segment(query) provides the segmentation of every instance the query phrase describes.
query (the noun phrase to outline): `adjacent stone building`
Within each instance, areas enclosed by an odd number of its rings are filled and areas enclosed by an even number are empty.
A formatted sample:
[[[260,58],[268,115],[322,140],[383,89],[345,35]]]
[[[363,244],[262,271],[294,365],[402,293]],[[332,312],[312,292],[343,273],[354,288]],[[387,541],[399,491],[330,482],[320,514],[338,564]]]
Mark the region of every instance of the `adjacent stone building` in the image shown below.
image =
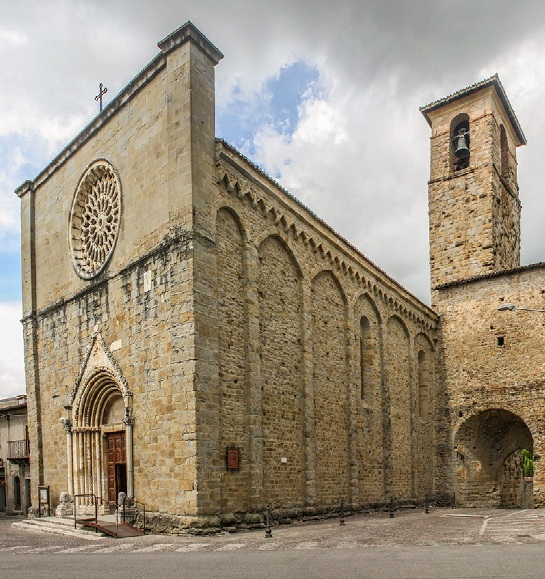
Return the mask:
[[[429,184],[430,249],[432,306],[441,317],[443,378],[447,393],[450,432],[448,450],[450,462],[445,481],[461,506],[520,506],[532,503],[531,482],[535,503],[541,505],[545,499],[545,476],[539,461],[545,450],[543,405],[541,401],[545,377],[545,363],[542,353],[545,347],[544,318],[542,312],[512,311],[515,306],[540,310],[545,307],[545,264],[520,266],[520,204],[517,177],[516,148],[527,142],[499,79],[496,75],[420,109],[431,126],[431,174]],[[534,480],[523,480],[521,450],[533,451],[536,464]]]
[[[122,490],[177,527],[256,522],[267,504],[286,517],[329,511],[342,501],[353,510],[382,505],[392,497],[401,502],[423,501],[427,494],[442,502],[519,504],[524,489],[514,452],[540,450],[540,411],[531,408],[540,388],[534,361],[517,368],[517,359],[541,343],[519,344],[520,318],[496,308],[507,300],[530,301],[539,293],[539,267],[518,270],[519,214],[515,148],[525,140],[497,77],[422,109],[432,128],[432,177],[430,183],[430,234],[434,310],[419,301],[230,145],[215,138],[214,69],[223,55],[190,22],[159,43],[160,53],[36,178],[17,189],[22,205],[23,315],[33,490],[47,484],[54,506],[62,493],[95,495],[112,502]],[[536,474],[536,496],[540,497],[542,481]]]
[[[26,513],[31,504],[29,441],[27,423],[27,412],[26,395],[0,399],[0,512],[11,514],[16,513]]]

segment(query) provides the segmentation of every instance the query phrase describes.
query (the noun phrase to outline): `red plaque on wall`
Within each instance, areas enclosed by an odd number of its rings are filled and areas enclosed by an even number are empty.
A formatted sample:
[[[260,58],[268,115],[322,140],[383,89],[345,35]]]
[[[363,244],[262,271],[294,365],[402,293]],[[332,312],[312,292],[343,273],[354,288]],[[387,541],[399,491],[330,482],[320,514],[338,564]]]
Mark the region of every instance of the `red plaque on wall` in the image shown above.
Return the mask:
[[[240,466],[240,453],[239,448],[229,447],[226,450],[226,465],[228,470],[239,470]]]

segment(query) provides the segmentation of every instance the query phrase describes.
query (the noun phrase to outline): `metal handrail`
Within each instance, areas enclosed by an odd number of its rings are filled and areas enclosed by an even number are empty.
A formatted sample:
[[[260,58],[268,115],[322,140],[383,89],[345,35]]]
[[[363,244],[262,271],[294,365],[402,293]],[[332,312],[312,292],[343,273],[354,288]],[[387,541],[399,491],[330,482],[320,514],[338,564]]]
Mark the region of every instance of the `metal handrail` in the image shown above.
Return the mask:
[[[142,511],[143,517],[143,530],[145,535],[146,527],[146,507],[145,503],[138,501],[132,497],[125,496],[121,504],[122,505],[116,504],[116,529],[119,516],[119,510],[121,509],[122,522],[126,524],[126,508],[133,506],[135,507],[135,512]],[[136,513],[133,521],[137,518]],[[140,504],[141,508],[138,507]]]
[[[103,504],[110,506],[110,502],[105,500],[101,497],[91,493],[86,494],[77,494],[73,496],[74,502],[74,529],[77,525],[77,498],[92,498],[94,506],[94,514],[95,532],[98,532],[98,528],[96,526],[98,522],[98,506],[99,502]]]
[[[74,502],[74,528],[78,527],[77,526],[77,503],[76,498],[91,498],[93,499],[95,514],[94,518],[96,524],[98,517],[98,504],[96,500],[96,495],[88,493],[90,494],[77,494],[73,496]],[[96,527],[95,530],[96,532]]]
[[[146,508],[145,504],[131,497],[124,496],[121,505],[117,502],[115,503],[116,515],[116,538],[118,535],[118,528],[120,513],[121,510],[122,522],[126,523],[126,508],[133,505],[135,506],[135,512],[142,511],[143,513],[143,530],[145,535],[146,529]],[[110,508],[114,503],[107,501],[101,497],[91,493],[79,494],[73,495],[74,503],[74,528],[77,527],[77,498],[91,498],[94,506],[94,520],[95,532],[98,532],[98,503],[107,504]],[[138,508],[139,504],[142,508]]]

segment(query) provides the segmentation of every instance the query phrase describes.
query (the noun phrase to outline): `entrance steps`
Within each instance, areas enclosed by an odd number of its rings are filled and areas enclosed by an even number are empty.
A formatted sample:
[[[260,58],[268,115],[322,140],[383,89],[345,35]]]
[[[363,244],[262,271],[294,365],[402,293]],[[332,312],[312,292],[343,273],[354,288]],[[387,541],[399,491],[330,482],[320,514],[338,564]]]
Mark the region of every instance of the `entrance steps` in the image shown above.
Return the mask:
[[[21,530],[36,532],[59,534],[92,540],[103,540],[106,535],[100,532],[91,531],[80,527],[74,528],[74,518],[48,517],[42,517],[29,519],[12,523],[12,527]]]

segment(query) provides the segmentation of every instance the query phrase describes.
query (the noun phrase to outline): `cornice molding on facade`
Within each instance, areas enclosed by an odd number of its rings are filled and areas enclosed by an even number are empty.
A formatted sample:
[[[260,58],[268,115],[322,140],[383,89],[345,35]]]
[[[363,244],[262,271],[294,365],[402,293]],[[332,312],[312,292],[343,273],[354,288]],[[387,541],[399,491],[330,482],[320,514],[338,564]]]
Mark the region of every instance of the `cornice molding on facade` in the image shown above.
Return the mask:
[[[157,45],[163,54],[167,54],[189,41],[196,46],[211,59],[214,65],[217,65],[224,55],[220,51],[200,30],[195,27],[190,20],[162,40]]]
[[[163,54],[159,54],[135,77],[121,91],[117,96],[112,99],[99,114],[38,174],[34,180],[27,180],[14,191],[20,198],[31,189],[36,189],[44,183],[65,163],[69,160],[71,156],[91,138],[122,108],[166,66],[166,58]]]
[[[190,233],[177,227],[169,229],[162,240],[154,247],[142,255],[126,264],[117,272],[110,274],[101,274],[97,279],[87,282],[83,288],[75,292],[68,297],[64,297],[38,310],[33,310],[23,316],[21,320],[23,324],[27,323],[34,324],[39,320],[48,316],[57,310],[71,304],[75,301],[81,299],[87,295],[101,290],[106,287],[111,281],[127,274],[133,270],[138,269],[144,263],[160,254],[183,244],[191,244],[195,238],[210,240],[197,232]]]
[[[13,411],[20,409],[24,409],[26,413],[27,401],[27,396],[24,394],[16,396],[0,399],[0,413],[3,413]]]
[[[482,280],[492,279],[496,279],[533,271],[542,269],[545,274],[545,262],[537,262],[539,263],[529,264],[515,268],[488,273],[438,285],[431,288],[433,290],[440,290],[447,289],[458,286],[470,284],[474,282],[478,282]]]
[[[335,269],[357,280],[367,290],[377,294],[383,302],[388,302],[394,309],[421,323],[438,324],[439,318],[437,313],[422,302],[377,266],[358,249],[340,235],[324,221],[252,162],[225,141],[217,139],[218,171],[218,182],[223,184],[228,191],[240,198],[247,198],[250,205],[266,214],[274,212],[275,222],[287,232],[291,232],[296,239],[303,239],[304,243],[312,245]],[[256,185],[256,191],[244,190],[238,182],[235,175],[229,175],[221,166],[222,161],[247,180]],[[276,208],[258,193],[259,189],[265,189],[269,197],[277,203]],[[297,223],[288,213],[297,212]],[[321,242],[320,237],[325,238],[327,243]],[[365,268],[360,262],[365,261]],[[362,273],[366,269],[366,274]]]

